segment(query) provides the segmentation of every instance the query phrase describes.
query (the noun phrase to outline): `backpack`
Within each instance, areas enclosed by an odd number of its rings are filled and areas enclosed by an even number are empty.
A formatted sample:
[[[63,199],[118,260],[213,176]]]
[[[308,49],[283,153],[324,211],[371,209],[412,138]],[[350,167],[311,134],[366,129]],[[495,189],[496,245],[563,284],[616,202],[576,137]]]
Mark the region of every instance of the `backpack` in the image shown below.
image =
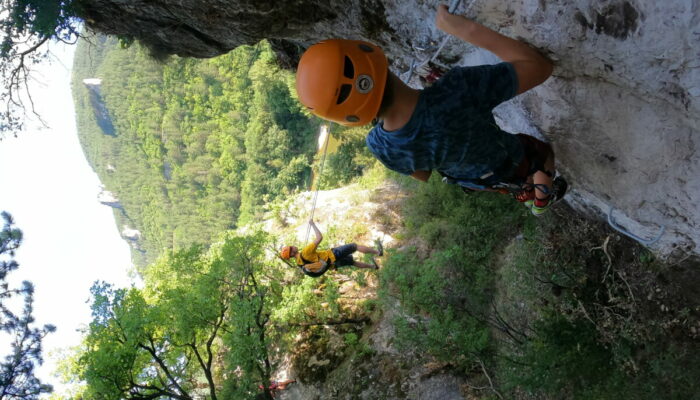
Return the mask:
[[[325,261],[319,258],[319,261],[311,262],[303,258],[303,257],[300,253],[299,255],[304,264],[299,266],[303,273],[311,277],[318,277],[322,275],[329,269],[332,264]]]

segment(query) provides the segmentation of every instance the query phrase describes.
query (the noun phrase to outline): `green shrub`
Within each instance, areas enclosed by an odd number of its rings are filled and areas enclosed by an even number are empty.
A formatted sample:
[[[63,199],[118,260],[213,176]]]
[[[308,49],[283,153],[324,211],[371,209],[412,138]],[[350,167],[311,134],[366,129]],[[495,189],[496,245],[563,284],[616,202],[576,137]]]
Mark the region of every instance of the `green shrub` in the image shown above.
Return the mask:
[[[352,346],[356,345],[359,341],[358,335],[353,332],[348,333],[344,334],[344,340],[346,345],[348,346]]]
[[[396,321],[398,345],[407,348],[419,348],[437,357],[467,368],[476,356],[490,353],[493,349],[485,317],[489,312],[494,285],[494,260],[501,247],[518,226],[523,215],[521,208],[508,197],[492,193],[477,193],[465,195],[459,188],[441,183],[436,177],[428,183],[415,186],[415,194],[406,200],[403,209],[405,230],[403,240],[416,242],[420,245],[392,252],[387,259],[381,276],[383,281],[380,297],[386,301],[396,298],[400,301],[402,312]]]
[[[508,387],[536,393],[543,393],[556,398],[570,398],[584,400],[606,400],[633,399],[637,400],[678,399],[698,399],[698,378],[700,369],[696,361],[698,347],[682,348],[664,343],[651,343],[645,348],[646,355],[635,354],[639,367],[636,372],[626,370],[619,362],[619,348],[631,349],[630,344],[617,343],[615,349],[602,345],[595,328],[589,321],[583,320],[570,321],[562,316],[553,313],[535,324],[535,337],[522,348],[523,352],[508,368],[502,368],[502,377]]]
[[[499,346],[500,362],[495,378],[514,393],[535,392],[548,398],[599,400],[638,399],[697,399],[699,368],[697,361],[698,346],[662,327],[664,320],[673,320],[669,315],[660,315],[645,303],[646,282],[655,277],[662,266],[648,252],[610,234],[604,226],[577,216],[564,208],[546,221],[530,219],[525,223],[521,240],[516,241],[510,247],[508,260],[513,263],[500,269],[499,306],[506,309],[505,315],[519,324],[518,328],[527,330],[529,338],[522,346]],[[680,309],[677,318],[691,318],[689,310]],[[518,301],[518,307],[511,307],[507,302]]]
[[[543,391],[547,393],[561,393],[568,390],[579,391],[594,384],[606,381],[619,373],[615,367],[612,353],[598,342],[595,328],[587,321],[571,321],[557,314],[551,314],[534,324],[535,336],[523,346],[522,353],[517,361],[522,366],[516,375],[510,377],[512,383],[530,391]]]

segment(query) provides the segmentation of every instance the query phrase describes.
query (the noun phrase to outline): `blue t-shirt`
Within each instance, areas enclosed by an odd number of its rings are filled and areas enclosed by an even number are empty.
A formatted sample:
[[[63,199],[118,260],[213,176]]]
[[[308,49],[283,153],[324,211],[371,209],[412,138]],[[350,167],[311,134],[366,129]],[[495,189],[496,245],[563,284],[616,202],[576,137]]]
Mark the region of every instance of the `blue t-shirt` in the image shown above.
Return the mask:
[[[523,157],[522,145],[517,137],[500,129],[493,118],[492,109],[502,102],[511,98],[517,93],[518,79],[512,64],[503,62],[495,65],[485,65],[470,67],[458,67],[451,70],[432,86],[422,91],[410,120],[405,126],[395,131],[385,131],[380,122],[371,130],[366,139],[369,150],[389,169],[408,175],[417,170],[437,170],[453,178],[465,180],[482,179],[488,182],[509,178]]]

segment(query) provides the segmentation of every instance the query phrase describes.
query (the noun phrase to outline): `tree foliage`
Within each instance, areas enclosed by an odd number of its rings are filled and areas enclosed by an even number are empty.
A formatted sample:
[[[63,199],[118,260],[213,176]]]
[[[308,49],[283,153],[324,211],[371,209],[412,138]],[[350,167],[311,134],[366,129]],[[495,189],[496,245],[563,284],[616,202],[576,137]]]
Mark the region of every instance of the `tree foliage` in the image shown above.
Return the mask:
[[[3,81],[3,86],[0,92],[0,102],[5,106],[0,115],[0,139],[6,132],[15,132],[22,127],[27,106],[34,113],[33,104],[27,88],[27,83],[33,65],[46,60],[49,51],[45,45],[50,39],[74,43],[78,36],[73,0],[0,0],[0,75]]]
[[[319,282],[326,286],[330,281],[306,279],[266,254],[273,241],[266,233],[257,232],[241,235],[231,231],[221,235],[218,241],[208,249],[198,246],[168,252],[143,271],[143,288],[116,288],[104,282],[96,282],[91,291],[92,320],[84,334],[83,344],[72,357],[65,357],[63,368],[69,371],[67,380],[85,383],[77,397],[109,399],[250,399],[258,390],[258,385],[268,386],[282,354],[288,352],[302,331],[310,326],[338,320],[339,311],[334,307],[329,310],[325,302],[338,300],[337,288],[321,288]]]
[[[43,362],[42,355],[42,340],[49,333],[54,331],[55,327],[51,325],[36,328],[33,314],[33,297],[34,289],[32,283],[25,280],[20,288],[11,288],[6,280],[8,274],[18,268],[18,263],[13,259],[15,250],[22,244],[22,232],[15,227],[11,216],[3,211],[2,216],[4,223],[0,236],[0,332],[10,338],[10,351],[0,363],[0,400],[26,399],[27,400],[38,399],[41,394],[52,392],[52,387],[41,382],[35,375],[35,367]],[[10,304],[15,296],[23,297],[23,308],[19,314],[15,312]]]
[[[106,283],[96,283],[92,289],[93,319],[89,327],[81,354],[74,368],[87,385],[84,396],[88,398],[98,397],[108,399],[154,399],[231,398],[231,392],[249,396],[259,383],[269,381],[273,366],[270,360],[274,332],[270,320],[271,309],[279,302],[281,290],[277,281],[268,277],[277,267],[265,262],[263,246],[269,241],[262,232],[240,237],[230,232],[208,251],[198,247],[168,253],[147,268],[144,274],[144,289],[116,289]]]
[[[333,141],[337,144],[337,148],[329,149],[321,177],[317,178],[321,189],[326,190],[344,186],[352,182],[352,180],[362,175],[367,168],[378,162],[367,148],[365,142],[367,131],[367,127],[355,127],[351,128],[334,125],[331,133],[333,137]],[[322,154],[318,156],[314,166],[315,171],[320,170],[320,162]]]
[[[467,370],[479,359],[488,356],[495,348],[490,330],[502,328],[490,318],[495,280],[493,268],[497,248],[520,222],[518,205],[504,196],[492,193],[474,193],[467,196],[455,186],[447,185],[434,178],[427,183],[416,187],[414,195],[407,199],[402,208],[407,240],[419,240],[425,244],[420,248],[408,247],[389,255],[383,274],[386,283],[381,291],[381,297],[386,300],[398,298],[407,315],[417,315],[416,319],[403,317],[397,319],[397,338],[400,344],[421,349]]]

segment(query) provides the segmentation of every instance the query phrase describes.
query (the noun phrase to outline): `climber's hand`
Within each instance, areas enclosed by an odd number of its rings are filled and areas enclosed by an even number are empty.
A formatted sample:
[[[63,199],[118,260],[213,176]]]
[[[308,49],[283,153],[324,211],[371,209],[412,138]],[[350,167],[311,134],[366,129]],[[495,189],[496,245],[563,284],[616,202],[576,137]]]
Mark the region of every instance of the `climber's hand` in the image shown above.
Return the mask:
[[[448,10],[447,5],[441,3],[438,7],[435,21],[437,28],[448,34],[462,38],[463,33],[459,32],[468,29],[472,21],[460,15],[451,14]]]

